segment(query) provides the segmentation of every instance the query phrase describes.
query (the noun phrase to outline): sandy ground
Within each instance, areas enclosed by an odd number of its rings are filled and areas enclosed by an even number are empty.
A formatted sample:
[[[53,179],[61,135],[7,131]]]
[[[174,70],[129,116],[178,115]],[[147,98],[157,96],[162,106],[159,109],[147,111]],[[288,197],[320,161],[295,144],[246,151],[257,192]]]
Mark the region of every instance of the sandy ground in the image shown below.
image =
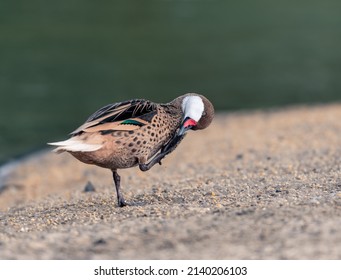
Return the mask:
[[[134,205],[123,208],[117,207],[110,171],[80,163],[68,154],[58,155],[45,151],[22,160],[18,163],[3,167],[0,172],[0,259],[7,259],[337,259],[341,258],[341,103],[323,106],[290,108],[265,112],[251,112],[219,114],[209,129],[190,133],[176,150],[163,161],[163,165],[144,173],[135,168],[121,171],[123,193],[126,199]],[[83,192],[88,182],[93,184],[95,192]]]

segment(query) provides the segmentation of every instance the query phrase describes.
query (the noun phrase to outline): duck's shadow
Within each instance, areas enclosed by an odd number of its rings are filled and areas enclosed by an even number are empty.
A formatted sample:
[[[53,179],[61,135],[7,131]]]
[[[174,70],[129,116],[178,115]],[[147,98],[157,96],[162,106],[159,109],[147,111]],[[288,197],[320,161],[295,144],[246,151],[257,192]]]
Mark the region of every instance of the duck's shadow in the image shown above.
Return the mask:
[[[117,205],[117,207],[121,208],[132,207],[140,207],[150,205],[151,203],[147,201],[128,201],[130,202],[126,202],[125,201],[126,205],[121,207]]]

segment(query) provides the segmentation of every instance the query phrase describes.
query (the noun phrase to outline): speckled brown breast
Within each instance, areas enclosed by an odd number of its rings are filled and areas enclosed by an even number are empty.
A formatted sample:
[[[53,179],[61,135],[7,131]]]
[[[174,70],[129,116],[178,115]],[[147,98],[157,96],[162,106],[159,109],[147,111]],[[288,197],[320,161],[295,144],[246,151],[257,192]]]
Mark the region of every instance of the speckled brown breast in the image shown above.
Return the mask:
[[[172,112],[167,112],[169,108],[165,108],[162,106],[158,106],[157,111],[150,124],[142,126],[139,129],[127,131],[115,131],[108,133],[102,133],[100,136],[101,140],[99,140],[103,147],[97,151],[85,153],[71,152],[71,154],[84,163],[93,164],[103,167],[113,169],[119,169],[132,167],[140,163],[144,163],[159,151],[162,146],[173,136],[180,124],[182,116],[180,111]],[[87,133],[79,136],[80,138],[87,137],[98,137],[98,134]]]

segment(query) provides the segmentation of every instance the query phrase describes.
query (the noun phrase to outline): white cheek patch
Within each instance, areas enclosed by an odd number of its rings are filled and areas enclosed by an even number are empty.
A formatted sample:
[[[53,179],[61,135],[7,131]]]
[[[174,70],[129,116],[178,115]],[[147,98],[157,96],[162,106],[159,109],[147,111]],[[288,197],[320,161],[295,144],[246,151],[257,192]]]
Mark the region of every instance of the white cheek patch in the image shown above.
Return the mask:
[[[182,103],[182,109],[184,113],[186,119],[186,117],[188,117],[196,121],[197,122],[199,121],[203,113],[204,109],[204,104],[202,100],[199,96],[189,96],[185,97]]]

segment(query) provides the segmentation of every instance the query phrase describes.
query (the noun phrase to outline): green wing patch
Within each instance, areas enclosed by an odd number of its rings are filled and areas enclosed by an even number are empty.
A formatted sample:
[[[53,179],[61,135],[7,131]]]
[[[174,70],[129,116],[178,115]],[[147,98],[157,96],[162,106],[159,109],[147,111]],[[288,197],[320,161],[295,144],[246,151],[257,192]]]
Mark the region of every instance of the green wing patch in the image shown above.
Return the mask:
[[[145,125],[144,123],[134,120],[133,120],[130,119],[126,120],[120,123],[123,125],[136,125],[141,127],[141,126]]]

